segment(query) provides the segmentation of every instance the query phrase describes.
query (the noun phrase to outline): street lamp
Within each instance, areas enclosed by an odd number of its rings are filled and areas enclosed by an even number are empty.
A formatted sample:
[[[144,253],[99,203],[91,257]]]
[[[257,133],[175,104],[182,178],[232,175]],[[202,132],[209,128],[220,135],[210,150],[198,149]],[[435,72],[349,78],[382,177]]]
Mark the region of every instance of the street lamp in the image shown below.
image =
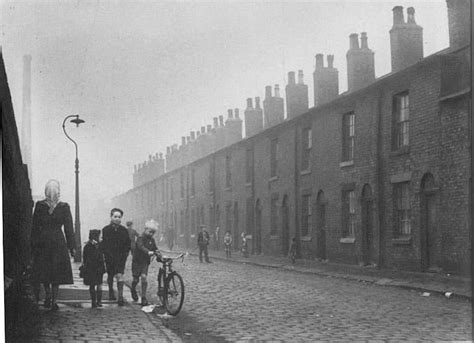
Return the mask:
[[[69,115],[64,118],[62,126],[65,134],[67,138],[73,142],[75,146],[75,176],[76,174],[75,181],[75,226],[74,230],[75,234],[75,239],[76,251],[74,255],[74,262],[82,262],[82,257],[80,224],[79,205],[79,171],[78,148],[77,143],[67,134],[65,124],[68,118],[75,118],[69,121],[77,125],[75,126],[79,128],[79,124],[86,122],[78,117],[80,115]]]

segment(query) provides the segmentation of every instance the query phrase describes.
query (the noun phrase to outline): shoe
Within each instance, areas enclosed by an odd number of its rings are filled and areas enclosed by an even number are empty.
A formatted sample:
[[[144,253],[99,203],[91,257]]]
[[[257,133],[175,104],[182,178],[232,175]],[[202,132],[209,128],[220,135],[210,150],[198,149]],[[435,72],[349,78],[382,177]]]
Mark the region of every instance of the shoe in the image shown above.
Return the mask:
[[[205,262],[210,263],[214,263],[212,261],[208,260]]]
[[[113,290],[111,291],[109,291],[109,300],[117,300],[117,297],[116,299],[115,294]]]
[[[42,305],[46,308],[51,308],[51,298],[46,298],[44,302],[44,305]]]
[[[124,306],[125,302],[123,297],[120,297],[118,300],[118,306]]]
[[[51,311],[55,312],[59,310],[59,305],[58,307],[57,303],[53,303],[55,304],[52,304],[51,309]]]
[[[97,302],[96,307],[100,308],[104,307],[103,306],[101,302]]]
[[[91,307],[92,308],[97,308],[97,306],[98,306],[96,302],[92,302]]]
[[[138,300],[138,296],[136,290],[137,289],[132,288],[131,290],[131,294],[133,301],[137,302]]]
[[[144,297],[142,297],[141,306],[148,306],[149,304],[146,298]]]

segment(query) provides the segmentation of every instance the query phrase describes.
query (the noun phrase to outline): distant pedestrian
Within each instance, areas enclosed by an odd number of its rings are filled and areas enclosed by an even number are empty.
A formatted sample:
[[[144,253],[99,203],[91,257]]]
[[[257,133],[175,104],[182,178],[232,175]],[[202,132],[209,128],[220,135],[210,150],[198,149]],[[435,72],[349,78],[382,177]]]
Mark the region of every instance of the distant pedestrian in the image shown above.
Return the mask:
[[[242,232],[241,237],[242,242],[241,243],[241,251],[243,255],[243,257],[247,257],[249,256],[248,251],[248,249],[247,236],[245,232]]]
[[[204,256],[205,260],[207,263],[211,263],[208,256],[208,246],[210,239],[210,238],[209,234],[204,225],[201,225],[200,228],[201,229],[199,233],[198,232],[198,237],[197,241],[199,249],[199,258],[201,263],[203,262],[203,258],[202,256],[204,252]]]
[[[49,180],[45,187],[45,199],[37,202],[34,210],[32,223],[31,242],[32,254],[33,258],[32,265],[32,274],[37,286],[41,282],[45,288],[46,297],[44,305],[54,311],[58,310],[57,297],[60,284],[73,284],[73,278],[71,264],[69,254],[74,257],[75,251],[75,244],[73,224],[70,208],[67,203],[59,201],[60,195],[60,185],[58,181],[54,180]],[[64,235],[62,229],[64,226]]]
[[[102,291],[103,275],[105,272],[104,257],[100,245],[101,230],[89,230],[89,239],[83,250],[83,268],[81,272],[84,280],[84,284],[89,286],[89,290],[91,298],[91,308],[102,307]]]
[[[130,250],[131,244],[128,232],[124,226],[120,225],[123,214],[122,210],[117,208],[113,208],[110,213],[111,219],[111,223],[102,229],[103,240],[102,242],[104,257],[106,265],[106,270],[108,275],[107,279],[109,290],[109,300],[117,300],[113,289],[114,277],[116,277],[118,293],[118,306],[124,306],[123,289],[124,282],[123,277],[127,257]]]
[[[232,236],[230,231],[226,231],[225,235],[224,236],[224,245],[226,254],[226,258],[231,258],[232,239]]]
[[[295,264],[296,260],[296,239],[294,236],[290,245],[289,252],[289,254],[288,254],[292,262],[292,264]]]
[[[173,226],[169,225],[165,233],[166,238],[168,247],[171,252],[172,250],[174,245],[175,237]]]
[[[217,224],[214,235],[215,243],[215,250],[219,250],[220,240],[221,239],[220,234],[220,228]]]
[[[127,221],[126,224],[127,229],[131,243],[131,253],[133,257],[133,255],[136,247],[136,243],[137,239],[139,236],[138,232],[133,228],[133,221]]]
[[[141,305],[144,306],[148,305],[146,293],[147,291],[147,277],[149,265],[151,260],[151,256],[155,254],[159,255],[159,253],[155,240],[152,236],[156,233],[158,226],[154,220],[150,220],[145,223],[144,232],[138,237],[136,249],[132,262],[132,272],[133,278],[131,290],[132,297],[134,301],[138,301],[138,297],[136,287],[141,280]]]

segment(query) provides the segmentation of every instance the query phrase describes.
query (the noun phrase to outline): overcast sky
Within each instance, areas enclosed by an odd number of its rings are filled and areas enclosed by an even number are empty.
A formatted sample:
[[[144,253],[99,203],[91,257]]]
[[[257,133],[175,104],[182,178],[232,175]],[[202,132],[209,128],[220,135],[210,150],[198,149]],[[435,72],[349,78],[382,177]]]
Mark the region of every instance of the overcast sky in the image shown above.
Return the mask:
[[[303,70],[309,89],[311,108],[313,104],[312,76],[315,53],[335,54],[334,66],[339,69],[341,91],[346,91],[346,54],[351,33],[367,32],[369,47],[375,51],[376,77],[390,73],[390,48],[389,31],[392,25],[392,8],[398,4],[407,7],[414,6],[416,22],[423,27],[425,57],[448,46],[447,13],[445,0],[421,1],[312,1],[302,2],[244,1],[166,1],[124,3],[120,1],[48,1],[9,2],[1,0],[1,40],[17,121],[21,129],[23,54],[32,55],[32,89],[33,193],[42,195],[45,182],[52,177],[61,181],[63,199],[72,203],[74,198],[74,146],[63,134],[61,124],[65,115],[78,114],[87,122],[79,128],[71,127],[69,131],[79,144],[81,187],[81,202],[92,204],[97,199],[110,197],[132,188],[133,165],[144,161],[150,153],[165,152],[167,146],[180,142],[180,137],[211,123],[213,117],[226,114],[228,108],[239,108],[243,111],[248,97],[263,96],[265,86],[277,84],[284,90],[288,71]]]

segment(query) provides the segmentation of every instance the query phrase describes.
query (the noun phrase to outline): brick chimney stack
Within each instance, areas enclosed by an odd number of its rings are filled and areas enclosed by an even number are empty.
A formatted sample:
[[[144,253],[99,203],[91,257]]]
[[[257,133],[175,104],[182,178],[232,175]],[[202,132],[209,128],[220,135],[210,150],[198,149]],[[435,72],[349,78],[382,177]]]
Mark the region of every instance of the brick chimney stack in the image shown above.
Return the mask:
[[[290,119],[295,117],[307,111],[309,106],[308,99],[308,86],[304,84],[303,75],[303,71],[299,69],[298,74],[298,83],[295,82],[295,72],[288,72],[288,83],[286,87],[286,95],[287,117]]]
[[[279,90],[279,85],[275,85],[274,92],[274,96],[272,96],[271,91],[271,86],[266,86],[265,91],[265,98],[263,102],[264,118],[264,127],[267,128],[283,122],[284,118],[284,100],[280,97]]]
[[[317,54],[316,57],[315,70],[313,74],[314,90],[314,105],[318,106],[330,101],[337,97],[339,93],[338,76],[338,70],[333,67],[334,55],[327,55],[327,67],[324,67],[324,58],[323,54]]]
[[[350,48],[346,54],[347,60],[348,84],[348,91],[351,92],[364,87],[372,83],[375,79],[374,58],[374,54],[372,50],[368,48],[366,32],[362,32],[361,35],[361,40],[362,46],[359,48],[359,43],[358,34],[354,33],[350,35]]]
[[[450,47],[456,49],[468,45],[470,42],[471,26],[471,21],[470,0],[446,0],[448,13],[449,39]]]
[[[405,22],[403,12],[403,6],[397,6],[393,8],[393,25],[390,31],[391,55],[392,72],[396,72],[416,63],[423,58],[423,31],[422,27],[416,24],[415,17],[415,11],[413,7],[407,8],[407,22]]]
[[[247,98],[247,107],[244,112],[245,126],[245,131],[246,137],[252,136],[259,132],[263,129],[263,113],[259,103],[260,99],[255,97],[255,102],[256,108],[253,107],[252,98]]]
[[[228,111],[228,118],[225,125],[225,145],[227,146],[232,144],[242,139],[242,121],[239,117],[239,110],[237,109],[234,110],[230,109]]]

